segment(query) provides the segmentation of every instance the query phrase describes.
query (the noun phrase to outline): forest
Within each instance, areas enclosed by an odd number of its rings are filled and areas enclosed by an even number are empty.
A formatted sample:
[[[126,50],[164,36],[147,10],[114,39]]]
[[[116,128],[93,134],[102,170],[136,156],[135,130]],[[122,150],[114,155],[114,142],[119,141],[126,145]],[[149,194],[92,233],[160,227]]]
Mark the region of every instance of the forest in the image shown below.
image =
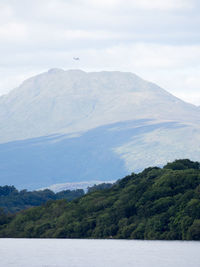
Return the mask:
[[[69,202],[65,199],[59,200],[50,200],[38,207],[33,207],[15,214],[6,214],[1,211],[0,218],[0,237],[31,238],[101,238],[124,239],[169,240],[200,240],[200,163],[191,161],[188,159],[182,159],[166,164],[163,168],[155,167],[150,167],[137,174],[133,173],[118,181],[112,186],[91,190],[86,194]]]
[[[66,190],[56,193],[48,189],[35,191],[20,190],[22,191],[17,190],[14,186],[10,186],[6,185],[7,186],[0,186],[0,207],[2,210],[2,212],[9,213],[15,213],[28,208],[36,206],[39,206],[43,204],[49,200],[52,200],[65,199],[69,201],[73,200],[78,197],[80,197],[84,195],[84,190],[80,189],[74,190]]]

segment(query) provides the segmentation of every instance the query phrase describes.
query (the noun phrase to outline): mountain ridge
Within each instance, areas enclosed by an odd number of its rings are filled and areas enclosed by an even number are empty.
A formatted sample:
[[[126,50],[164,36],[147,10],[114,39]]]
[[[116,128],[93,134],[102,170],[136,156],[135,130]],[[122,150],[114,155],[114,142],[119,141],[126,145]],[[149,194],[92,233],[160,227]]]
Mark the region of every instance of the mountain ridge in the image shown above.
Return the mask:
[[[144,80],[132,73],[114,72],[95,72],[89,73],[79,70],[72,70],[50,69],[49,71],[33,77],[27,80],[20,86],[12,91],[6,96],[0,97],[0,138],[1,184],[13,184],[19,188],[37,189],[43,187],[48,187],[54,184],[73,182],[79,182],[95,180],[115,180],[133,171],[139,171],[147,166],[156,165],[161,166],[178,158],[189,158],[196,161],[200,160],[200,111],[198,107],[184,102],[153,83]]]
[[[182,121],[190,123],[196,120],[200,121],[200,112],[196,107],[181,100],[173,96],[161,88],[140,78],[136,75],[130,73],[114,72],[96,72],[88,73],[78,70],[72,70],[66,71],[59,69],[54,69],[33,77],[27,80],[20,86],[6,96],[0,97],[0,122],[1,126],[0,142],[4,142],[30,138],[59,133],[69,133],[85,131],[103,125],[122,121],[126,120],[148,118],[167,120],[169,119]],[[160,114],[155,114],[158,109]],[[173,109],[176,105],[176,110]]]

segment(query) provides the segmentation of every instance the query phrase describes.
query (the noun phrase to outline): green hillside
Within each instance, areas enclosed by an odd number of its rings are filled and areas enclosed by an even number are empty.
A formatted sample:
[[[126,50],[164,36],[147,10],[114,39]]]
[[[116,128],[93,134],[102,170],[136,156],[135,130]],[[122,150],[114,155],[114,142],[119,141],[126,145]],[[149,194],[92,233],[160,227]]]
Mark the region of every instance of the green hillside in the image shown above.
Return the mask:
[[[6,213],[15,213],[28,208],[36,206],[39,206],[43,204],[49,200],[52,200],[65,199],[69,201],[73,200],[84,195],[84,190],[80,189],[74,190],[66,190],[56,193],[48,189],[36,191],[18,190],[13,186],[9,186],[5,185],[7,186],[0,186],[0,208]]]
[[[139,239],[191,240],[200,240],[200,163],[188,160],[179,160],[168,164],[162,168],[155,167],[151,167],[138,174],[132,174],[119,181],[113,187],[103,190],[95,190],[71,202],[64,200],[50,201],[40,207],[31,208],[14,216],[5,216],[3,213],[0,218],[0,237],[21,237],[62,238],[116,238]]]

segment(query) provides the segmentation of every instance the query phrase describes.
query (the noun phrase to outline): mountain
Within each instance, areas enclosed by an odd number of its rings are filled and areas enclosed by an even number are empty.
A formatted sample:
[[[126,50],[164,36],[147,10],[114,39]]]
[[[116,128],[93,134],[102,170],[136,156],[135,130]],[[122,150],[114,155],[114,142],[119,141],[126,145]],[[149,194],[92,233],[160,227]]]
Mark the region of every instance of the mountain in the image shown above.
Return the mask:
[[[15,216],[7,215],[0,213],[0,237],[7,238],[110,238],[129,239],[194,240],[200,240],[200,163],[191,161],[186,159],[169,163],[163,168],[154,167],[148,168],[138,174],[132,174],[119,181],[111,187],[103,190],[98,190],[98,187],[82,197],[69,203],[64,200],[54,201],[48,202],[42,206],[30,209],[19,213]]]
[[[0,97],[0,176],[1,184],[13,184],[19,188],[33,189],[50,186],[59,183],[78,182],[94,180],[115,180],[125,175],[131,171],[138,171],[149,165],[162,165],[177,158],[190,158],[194,160],[199,160],[200,154],[198,145],[200,141],[200,111],[198,107],[187,103],[175,97],[156,85],[146,81],[131,73],[115,72],[95,72],[87,73],[80,70],[70,70],[52,69],[47,72],[31,78],[27,80],[7,95]]]
[[[171,95],[159,87],[143,80],[131,73],[111,72],[88,73],[78,70],[65,71],[57,69],[52,69],[47,72],[27,80],[18,88],[14,90],[9,94],[0,98],[0,121],[1,129],[0,142],[6,142],[16,140],[20,140],[60,133],[71,133],[89,130],[100,126],[123,121],[141,119],[148,119],[175,120],[181,122],[200,122],[200,115],[195,106],[186,103]]]

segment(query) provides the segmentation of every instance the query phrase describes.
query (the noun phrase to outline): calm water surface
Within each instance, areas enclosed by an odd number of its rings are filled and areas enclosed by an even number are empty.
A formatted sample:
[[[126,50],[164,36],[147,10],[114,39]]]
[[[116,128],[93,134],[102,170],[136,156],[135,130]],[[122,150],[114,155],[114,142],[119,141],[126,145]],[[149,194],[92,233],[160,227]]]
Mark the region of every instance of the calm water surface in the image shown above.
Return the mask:
[[[200,242],[168,241],[161,241],[109,240],[103,240],[51,239],[0,239],[0,267],[7,267],[11,266],[22,267],[80,267],[130,267],[200,267]]]

